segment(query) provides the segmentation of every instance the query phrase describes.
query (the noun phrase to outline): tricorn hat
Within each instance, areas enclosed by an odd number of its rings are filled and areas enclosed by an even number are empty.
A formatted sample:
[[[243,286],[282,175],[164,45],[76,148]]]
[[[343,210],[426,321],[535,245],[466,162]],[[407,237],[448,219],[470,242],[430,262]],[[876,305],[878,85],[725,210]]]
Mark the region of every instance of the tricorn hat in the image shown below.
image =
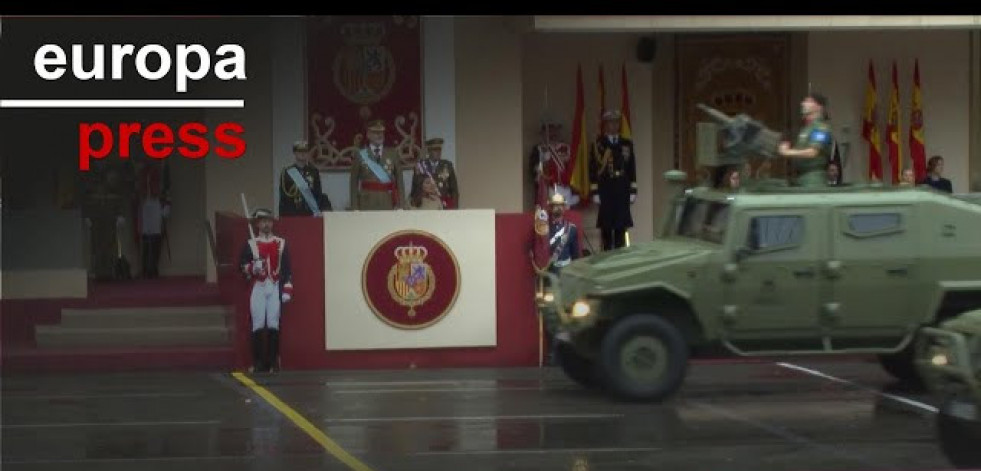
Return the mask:
[[[271,220],[275,219],[274,214],[270,210],[263,208],[258,208],[253,211],[252,218],[253,220],[264,219],[271,219]]]

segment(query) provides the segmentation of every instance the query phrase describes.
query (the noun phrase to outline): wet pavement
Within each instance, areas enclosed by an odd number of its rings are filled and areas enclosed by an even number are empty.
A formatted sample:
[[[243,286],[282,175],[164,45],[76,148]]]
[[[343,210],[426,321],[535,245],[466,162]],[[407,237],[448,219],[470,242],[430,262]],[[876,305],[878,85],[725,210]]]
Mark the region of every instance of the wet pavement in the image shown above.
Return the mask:
[[[694,363],[678,396],[663,404],[621,403],[572,383],[557,369],[470,369],[377,371],[287,372],[249,376],[314,426],[314,435],[304,430],[263,397],[227,373],[159,373],[5,377],[2,383],[2,469],[7,470],[300,470],[304,469],[415,470],[691,470],[932,470],[953,468],[939,444],[935,427],[937,397],[898,388],[876,363],[790,360],[779,362]],[[325,446],[313,437],[321,431],[334,446]],[[338,458],[346,452],[354,458]]]

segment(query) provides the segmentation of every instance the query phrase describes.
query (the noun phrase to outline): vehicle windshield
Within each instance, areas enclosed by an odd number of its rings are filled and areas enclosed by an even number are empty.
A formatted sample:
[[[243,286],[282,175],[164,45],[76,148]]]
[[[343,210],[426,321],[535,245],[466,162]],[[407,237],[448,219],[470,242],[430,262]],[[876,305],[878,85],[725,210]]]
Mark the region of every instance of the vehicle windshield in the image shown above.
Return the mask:
[[[705,200],[694,198],[686,198],[682,204],[677,208],[675,231],[676,236],[696,239],[713,243],[720,244],[724,242],[730,210],[729,204],[724,202]]]

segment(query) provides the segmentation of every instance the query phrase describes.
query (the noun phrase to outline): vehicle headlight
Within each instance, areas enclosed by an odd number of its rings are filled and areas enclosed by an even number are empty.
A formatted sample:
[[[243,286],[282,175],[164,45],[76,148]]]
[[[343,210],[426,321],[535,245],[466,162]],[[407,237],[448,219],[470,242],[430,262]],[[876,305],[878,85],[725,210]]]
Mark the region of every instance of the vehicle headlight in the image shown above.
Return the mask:
[[[928,352],[928,358],[932,365],[940,367],[954,364],[954,362],[946,347],[942,345],[933,345]]]
[[[589,316],[591,313],[591,307],[588,302],[583,300],[579,300],[574,303],[571,310],[571,316],[574,318],[583,318]]]

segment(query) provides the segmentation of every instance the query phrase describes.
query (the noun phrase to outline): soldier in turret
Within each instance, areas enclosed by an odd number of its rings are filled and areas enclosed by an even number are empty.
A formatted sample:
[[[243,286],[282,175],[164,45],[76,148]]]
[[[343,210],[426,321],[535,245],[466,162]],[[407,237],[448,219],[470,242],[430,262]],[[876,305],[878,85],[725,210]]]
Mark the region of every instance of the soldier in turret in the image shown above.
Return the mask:
[[[826,112],[827,100],[821,93],[810,93],[801,101],[801,111],[805,124],[799,133],[795,144],[791,147],[790,143],[786,141],[781,143],[778,150],[780,155],[791,159],[791,166],[794,170],[796,175],[794,182],[797,186],[813,187],[826,186],[827,182],[826,166],[830,160],[833,138],[831,128],[827,122],[828,117]]]

